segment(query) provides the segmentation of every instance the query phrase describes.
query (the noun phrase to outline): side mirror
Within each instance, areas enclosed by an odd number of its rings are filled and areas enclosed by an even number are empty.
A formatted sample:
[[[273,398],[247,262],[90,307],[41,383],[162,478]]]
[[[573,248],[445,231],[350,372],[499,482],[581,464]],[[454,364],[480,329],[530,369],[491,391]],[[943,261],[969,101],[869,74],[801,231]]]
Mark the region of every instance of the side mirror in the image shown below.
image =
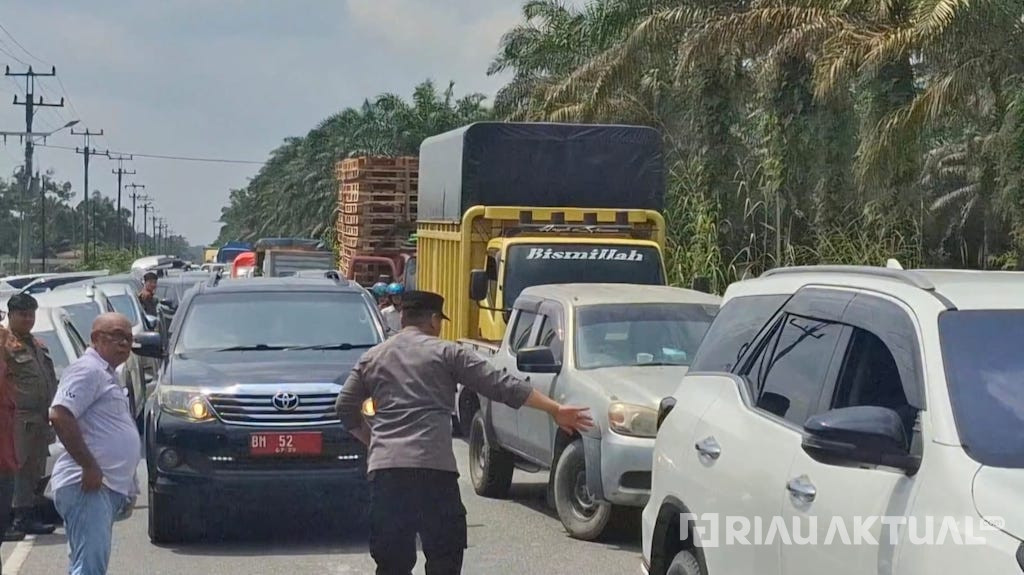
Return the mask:
[[[801,446],[812,459],[825,464],[849,467],[865,465],[879,465],[901,469],[910,474],[916,473],[920,466],[920,458],[911,454],[906,430],[902,419],[899,414],[888,408],[872,406],[858,406],[833,410],[810,418],[805,425],[806,435]]]
[[[470,288],[469,293],[471,301],[482,301],[486,299],[488,294],[489,281],[485,270],[474,270],[470,272]]]
[[[656,423],[656,429],[660,429],[661,426],[664,420],[674,408],[676,404],[676,399],[671,396],[663,398],[659,404]]]
[[[139,356],[161,359],[164,357],[162,337],[158,332],[148,331],[137,335],[133,344],[133,352]]]
[[[551,349],[547,347],[533,347],[521,349],[517,353],[517,367],[519,371],[526,373],[544,373],[555,374],[561,372],[561,364],[557,362]]]

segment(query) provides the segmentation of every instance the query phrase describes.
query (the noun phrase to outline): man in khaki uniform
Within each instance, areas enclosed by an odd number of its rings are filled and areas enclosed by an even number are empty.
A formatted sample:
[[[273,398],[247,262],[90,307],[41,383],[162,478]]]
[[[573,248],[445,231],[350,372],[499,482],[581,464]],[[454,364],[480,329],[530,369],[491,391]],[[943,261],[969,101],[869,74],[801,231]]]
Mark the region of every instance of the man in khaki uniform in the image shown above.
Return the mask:
[[[15,439],[17,455],[21,466],[15,477],[13,505],[14,509],[13,530],[29,534],[50,534],[56,526],[43,523],[38,516],[39,495],[37,489],[44,475],[49,446],[54,437],[48,418],[49,406],[55,395],[58,383],[48,349],[32,335],[38,303],[30,294],[17,294],[8,301],[9,328],[12,335],[4,351],[9,377],[15,388],[16,417],[15,422]]]

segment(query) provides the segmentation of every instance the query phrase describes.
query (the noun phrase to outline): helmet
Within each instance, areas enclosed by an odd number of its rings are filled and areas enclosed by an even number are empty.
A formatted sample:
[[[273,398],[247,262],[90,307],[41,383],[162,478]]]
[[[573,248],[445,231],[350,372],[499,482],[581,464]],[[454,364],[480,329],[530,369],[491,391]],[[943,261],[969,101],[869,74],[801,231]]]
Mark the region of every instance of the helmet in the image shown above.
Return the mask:
[[[390,295],[400,295],[404,292],[404,288],[402,284],[397,282],[394,282],[387,286],[387,293]]]
[[[371,290],[373,294],[377,297],[382,297],[387,295],[388,287],[384,282],[378,282],[373,285]]]

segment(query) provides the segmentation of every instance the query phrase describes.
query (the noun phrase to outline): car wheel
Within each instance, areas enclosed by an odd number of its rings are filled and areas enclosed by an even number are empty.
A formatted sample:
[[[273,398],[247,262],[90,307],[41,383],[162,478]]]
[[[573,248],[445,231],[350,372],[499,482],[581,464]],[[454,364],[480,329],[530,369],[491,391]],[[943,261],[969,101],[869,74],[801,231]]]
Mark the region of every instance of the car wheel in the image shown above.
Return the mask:
[[[482,413],[478,411],[472,421],[469,437],[469,463],[470,475],[474,490],[479,495],[492,498],[503,498],[507,496],[511,483],[514,467],[514,462],[511,454],[495,446],[488,445],[484,431],[484,422]]]
[[[555,508],[564,527],[573,538],[590,541],[596,539],[603,533],[611,518],[613,509],[610,503],[596,500],[587,487],[584,449],[581,441],[577,440],[567,446],[556,463],[553,481],[553,491]]]
[[[190,541],[198,536],[198,532],[195,526],[195,518],[190,515],[191,508],[178,498],[164,494],[156,493],[151,485],[149,491],[149,518],[148,531],[151,542],[155,544],[177,543]]]
[[[677,554],[668,568],[665,575],[704,575],[697,558],[691,551],[682,551]]]

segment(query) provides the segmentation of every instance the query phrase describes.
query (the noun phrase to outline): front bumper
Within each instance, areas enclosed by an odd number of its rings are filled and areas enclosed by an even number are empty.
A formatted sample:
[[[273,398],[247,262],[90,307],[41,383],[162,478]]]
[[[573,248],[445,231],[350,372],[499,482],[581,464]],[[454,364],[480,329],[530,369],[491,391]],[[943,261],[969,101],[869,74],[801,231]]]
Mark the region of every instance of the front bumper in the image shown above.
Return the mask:
[[[654,445],[654,438],[642,438],[625,436],[606,430],[600,440],[592,439],[584,443],[588,467],[588,488],[600,499],[616,505],[631,507],[643,507],[650,498],[652,460]],[[600,469],[600,475],[589,472],[595,463]]]
[[[224,499],[226,494],[233,505],[237,502],[260,502],[278,498],[294,502],[300,498],[315,502],[326,497],[333,499],[344,498],[367,499],[366,448],[339,424],[289,428],[269,428],[227,425],[218,421],[195,423],[160,412],[154,415],[146,442],[146,456],[151,486],[156,493],[199,499]],[[322,433],[322,453],[317,456],[253,456],[249,454],[251,434],[255,432],[317,432]],[[180,463],[169,466],[163,455],[169,450],[174,450]]]

